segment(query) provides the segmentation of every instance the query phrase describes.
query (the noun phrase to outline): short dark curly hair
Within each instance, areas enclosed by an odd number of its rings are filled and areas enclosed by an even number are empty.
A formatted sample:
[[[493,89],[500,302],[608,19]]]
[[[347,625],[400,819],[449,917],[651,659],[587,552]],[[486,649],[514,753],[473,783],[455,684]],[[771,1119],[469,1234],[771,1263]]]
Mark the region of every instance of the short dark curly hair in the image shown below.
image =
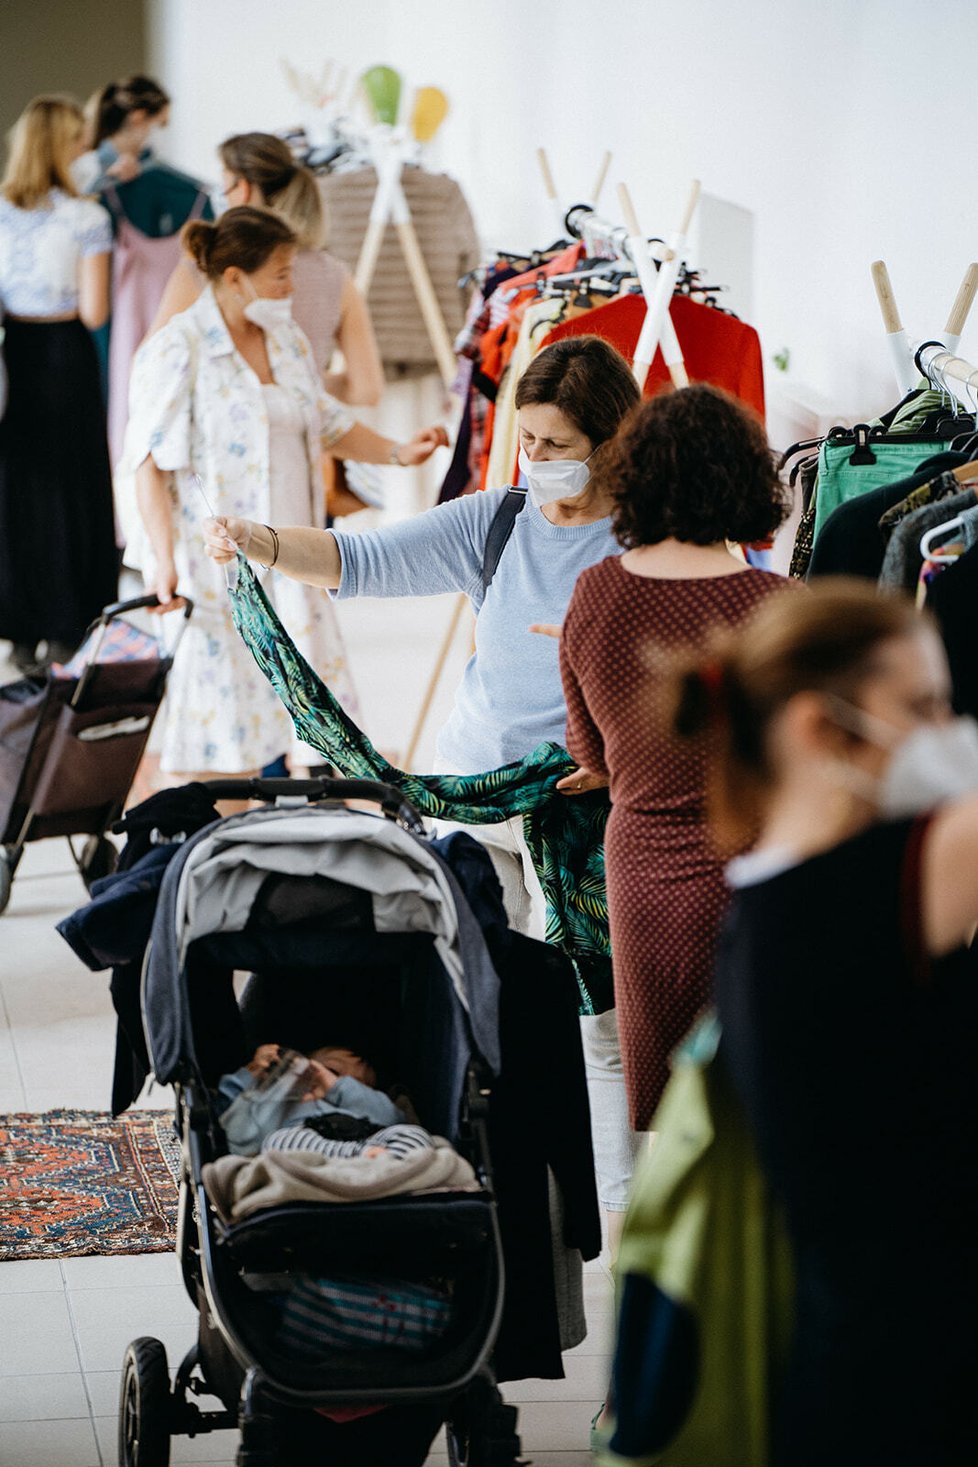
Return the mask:
[[[706,384],[696,384],[646,400],[627,417],[615,439],[608,445],[600,474],[614,501],[613,526],[618,542],[627,548],[661,542],[668,538],[703,546],[727,540],[748,544],[766,539],[785,520],[789,501],[760,420],[728,393]]]

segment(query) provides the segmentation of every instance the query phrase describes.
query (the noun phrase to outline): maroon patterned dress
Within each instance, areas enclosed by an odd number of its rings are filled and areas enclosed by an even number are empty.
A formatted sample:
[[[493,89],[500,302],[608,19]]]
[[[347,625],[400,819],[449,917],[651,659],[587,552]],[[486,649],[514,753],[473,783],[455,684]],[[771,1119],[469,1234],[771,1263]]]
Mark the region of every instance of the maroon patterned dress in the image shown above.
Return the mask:
[[[568,710],[567,749],[584,768],[609,774],[612,805],[606,836],[607,887],[616,1000],[631,1121],[634,1129],[647,1129],[669,1074],[669,1057],[709,999],[715,942],[727,899],[722,863],[709,844],[704,811],[705,772],[701,755],[678,743],[664,729],[660,703],[665,681],[677,655],[704,649],[716,628],[739,624],[764,598],[789,586],[784,578],[756,569],[716,577],[688,580],[645,578],[628,571],[614,555],[582,573],[572,597],[561,637],[561,667]]]

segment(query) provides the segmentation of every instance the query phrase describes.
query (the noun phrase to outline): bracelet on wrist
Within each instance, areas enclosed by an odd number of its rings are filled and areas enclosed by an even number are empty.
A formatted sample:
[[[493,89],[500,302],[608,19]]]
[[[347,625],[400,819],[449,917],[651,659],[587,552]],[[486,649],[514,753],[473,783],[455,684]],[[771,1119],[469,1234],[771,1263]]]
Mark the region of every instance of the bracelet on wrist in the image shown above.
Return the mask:
[[[391,466],[404,467],[399,457],[401,445],[395,443],[391,450],[388,461]]]
[[[279,557],[280,543],[277,531],[269,525],[263,525],[271,537],[273,552],[272,557],[265,567],[269,569],[275,565]]]

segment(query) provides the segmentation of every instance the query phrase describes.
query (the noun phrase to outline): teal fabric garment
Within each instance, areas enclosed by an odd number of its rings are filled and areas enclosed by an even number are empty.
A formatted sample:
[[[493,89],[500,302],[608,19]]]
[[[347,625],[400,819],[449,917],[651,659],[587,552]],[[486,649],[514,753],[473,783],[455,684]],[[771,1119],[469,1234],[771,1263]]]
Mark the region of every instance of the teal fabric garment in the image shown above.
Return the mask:
[[[829,516],[839,505],[868,491],[896,482],[913,474],[920,464],[947,448],[953,432],[946,441],[935,437],[922,442],[900,442],[899,438],[935,431],[936,422],[952,413],[943,394],[930,389],[920,389],[911,394],[893,411],[867,424],[871,430],[886,430],[888,441],[875,441],[871,443],[872,462],[852,464],[853,444],[851,439],[838,441],[830,435],[821,443],[815,494],[815,518],[814,535],[816,539]]]
[[[546,902],[546,939],[568,955],[577,973],[582,1014],[600,1012],[614,1006],[604,866],[604,831],[610,804],[605,789],[568,797],[554,792],[556,782],[576,766],[566,751],[555,743],[544,743],[521,761],[478,775],[415,775],[396,768],[381,756],[292,643],[245,559],[239,555],[236,585],[228,587],[234,624],[289,713],[299,738],[319,751],[344,777],[381,780],[399,788],[422,815],[473,825],[498,823],[519,814]]]

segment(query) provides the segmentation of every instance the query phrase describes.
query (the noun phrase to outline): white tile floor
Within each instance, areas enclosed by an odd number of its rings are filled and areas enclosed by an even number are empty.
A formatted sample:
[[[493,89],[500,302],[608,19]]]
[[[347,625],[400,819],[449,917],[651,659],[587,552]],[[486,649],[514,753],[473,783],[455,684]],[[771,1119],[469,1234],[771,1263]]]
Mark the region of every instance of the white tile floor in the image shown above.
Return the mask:
[[[195,1338],[196,1315],[184,1291],[173,1254],[108,1259],[92,1258],[0,1263],[0,1464],[4,1467],[109,1467],[115,1463],[119,1374],[124,1348],[136,1335],[155,1335],[165,1343],[172,1369]],[[30,845],[18,872],[9,909],[0,919],[0,1112],[70,1107],[102,1110],[108,1103],[115,1031],[106,976],[85,970],[54,930],[54,923],[85,899],[63,840]],[[343,604],[340,609],[369,732],[381,749],[403,752],[447,623],[450,597],[389,607],[376,603]],[[564,1382],[525,1381],[507,1387],[506,1395],[519,1405],[524,1452],[539,1467],[583,1467],[592,1460],[587,1449],[589,1421],[603,1394],[611,1310],[611,1282],[606,1268],[596,1262],[585,1277],[590,1336],[567,1357]],[[430,768],[434,731],[444,716],[467,649],[467,629],[456,640],[420,746],[416,768]],[[237,1437],[227,1432],[174,1441],[171,1462],[233,1464]],[[0,645],[0,683],[13,677]],[[441,1437],[430,1461],[445,1461]],[[165,1104],[158,1093],[148,1104]]]

